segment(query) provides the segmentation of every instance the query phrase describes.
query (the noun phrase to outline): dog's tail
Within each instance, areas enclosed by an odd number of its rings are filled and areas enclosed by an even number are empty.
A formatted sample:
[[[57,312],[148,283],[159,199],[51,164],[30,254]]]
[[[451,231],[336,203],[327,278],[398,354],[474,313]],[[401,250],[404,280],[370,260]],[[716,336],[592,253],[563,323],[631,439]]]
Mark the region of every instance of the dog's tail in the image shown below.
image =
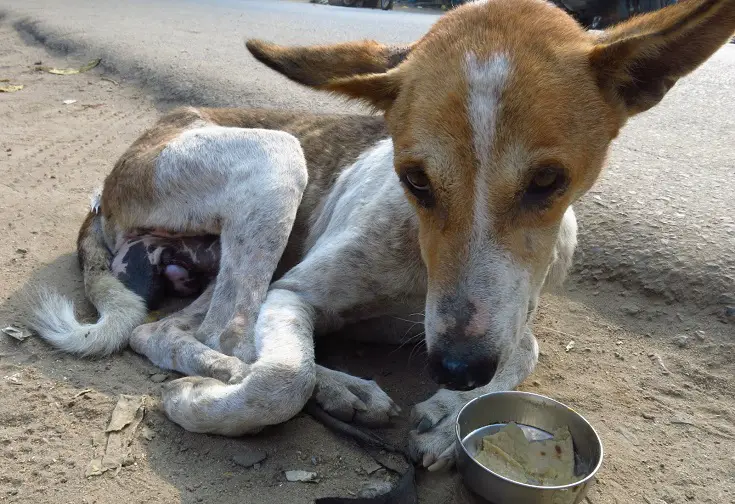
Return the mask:
[[[76,318],[73,302],[55,291],[47,288],[39,289],[32,306],[28,325],[52,345],[64,351],[83,356],[100,356],[112,353],[125,347],[134,328],[143,323],[147,312],[145,300],[128,289],[110,271],[111,254],[104,242],[100,215],[94,206],[81,228],[77,243],[78,258],[83,274],[86,295],[99,312],[99,320],[93,324],[80,323]]]

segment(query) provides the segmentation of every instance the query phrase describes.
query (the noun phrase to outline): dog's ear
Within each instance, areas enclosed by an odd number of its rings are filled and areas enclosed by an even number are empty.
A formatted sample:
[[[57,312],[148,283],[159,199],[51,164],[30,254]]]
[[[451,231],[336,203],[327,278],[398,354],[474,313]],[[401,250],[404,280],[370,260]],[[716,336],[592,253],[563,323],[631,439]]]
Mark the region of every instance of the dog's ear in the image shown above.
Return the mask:
[[[312,87],[320,88],[332,81],[362,75],[384,73],[400,64],[410,52],[412,45],[400,46],[389,46],[368,40],[320,46],[294,47],[282,46],[255,39],[246,41],[246,47],[256,59],[294,81]]]
[[[617,106],[622,106],[627,115],[631,116],[651,108],[659,102],[679,78],[691,72],[706,60],[733,36],[735,29],[735,0],[681,0],[677,3],[649,14],[638,16],[602,32],[590,54],[590,62],[595,72],[600,87],[608,100]]]
[[[248,40],[245,45],[255,58],[294,81],[315,88],[342,94],[349,97],[363,100],[380,110],[386,110],[397,94],[399,82],[394,69],[406,58],[413,45],[399,46],[389,46],[380,44],[374,41],[363,41],[321,46],[299,47],[285,47],[258,40]]]

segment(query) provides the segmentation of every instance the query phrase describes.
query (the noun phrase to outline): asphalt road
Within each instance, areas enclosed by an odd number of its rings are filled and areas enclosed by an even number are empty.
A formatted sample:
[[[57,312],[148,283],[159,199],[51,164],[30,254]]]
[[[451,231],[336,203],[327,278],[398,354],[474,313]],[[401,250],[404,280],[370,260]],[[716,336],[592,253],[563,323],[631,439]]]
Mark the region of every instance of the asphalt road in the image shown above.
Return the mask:
[[[684,301],[693,309],[722,316],[728,306],[735,306],[735,77],[735,44],[727,45],[693,75],[681,81],[657,108],[631,121],[614,145],[608,168],[596,188],[577,206],[581,230],[577,267],[578,277],[602,290],[623,286],[642,289],[659,303]],[[355,107],[297,86],[255,62],[242,47],[244,37],[258,37],[291,44],[325,43],[370,37],[388,43],[412,41],[422,35],[437,16],[432,14],[343,8],[275,0],[63,0],[0,0],[0,11],[21,30],[54,49],[103,58],[105,69],[145,86],[164,108],[181,103],[232,106],[261,106],[286,107],[316,111],[355,111]]]

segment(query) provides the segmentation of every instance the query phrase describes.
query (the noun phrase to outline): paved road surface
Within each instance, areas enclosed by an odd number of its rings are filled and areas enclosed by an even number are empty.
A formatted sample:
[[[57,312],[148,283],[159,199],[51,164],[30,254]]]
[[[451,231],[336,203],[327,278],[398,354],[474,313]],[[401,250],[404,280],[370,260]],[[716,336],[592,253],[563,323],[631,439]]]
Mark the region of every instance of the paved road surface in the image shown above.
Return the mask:
[[[597,289],[617,288],[602,280],[613,279],[647,291],[658,299],[688,301],[707,312],[722,315],[727,305],[735,305],[735,88],[735,45],[729,44],[694,75],[679,83],[658,108],[630,122],[614,147],[607,172],[594,190],[579,205],[581,240],[577,271]],[[371,38],[386,42],[407,42],[417,38],[434,22],[435,15],[319,6],[295,1],[255,0],[125,0],[0,0],[9,22],[23,20],[18,26],[53,48],[103,57],[107,69],[145,85],[164,107],[180,102],[213,105],[290,107],[318,111],[350,111],[344,103],[299,87],[253,61],[243,49],[243,37],[261,37],[284,43],[307,44]]]

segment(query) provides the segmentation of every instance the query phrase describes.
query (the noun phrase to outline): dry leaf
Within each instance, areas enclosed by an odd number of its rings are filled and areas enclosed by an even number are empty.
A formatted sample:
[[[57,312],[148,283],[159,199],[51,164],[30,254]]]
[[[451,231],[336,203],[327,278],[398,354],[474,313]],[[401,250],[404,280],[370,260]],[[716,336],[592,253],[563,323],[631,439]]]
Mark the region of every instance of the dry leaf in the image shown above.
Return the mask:
[[[4,85],[0,86],[0,92],[5,92],[10,93],[22,90],[24,87],[24,85]]]
[[[23,341],[29,337],[30,333],[19,328],[13,326],[9,326],[2,329],[2,332],[8,336],[13,338],[19,341]]]
[[[112,413],[111,419],[105,432],[119,431],[123,429],[134,422],[139,413],[142,419],[144,402],[144,398],[139,396],[121,395]]]
[[[130,447],[136,435],[137,430],[145,414],[145,398],[126,395],[121,395],[112,413],[110,421],[104,434],[98,435],[100,439],[95,439],[96,452],[95,457],[88,465],[85,472],[87,477],[100,475],[108,471],[118,472],[121,467],[131,464],[134,460]]]
[[[100,64],[101,60],[98,58],[91,61],[85,65],[79,68],[68,68],[62,69],[50,67],[42,66],[37,66],[36,70],[40,71],[44,71],[52,74],[61,75],[67,75],[83,73],[88,71],[94,68]]]

